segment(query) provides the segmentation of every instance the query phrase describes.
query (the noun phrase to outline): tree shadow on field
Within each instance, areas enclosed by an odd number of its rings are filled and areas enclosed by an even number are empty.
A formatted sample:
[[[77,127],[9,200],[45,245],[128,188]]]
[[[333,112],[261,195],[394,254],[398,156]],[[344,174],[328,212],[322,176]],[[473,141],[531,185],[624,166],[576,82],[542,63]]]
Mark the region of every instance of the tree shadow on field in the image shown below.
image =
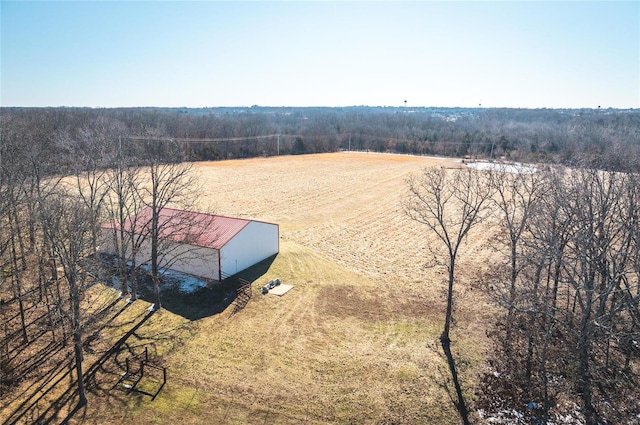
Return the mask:
[[[211,281],[205,286],[189,292],[182,291],[179,286],[167,281],[161,283],[161,304],[163,309],[192,321],[219,314],[223,312],[236,301],[240,287],[242,286],[241,279],[252,283],[268,272],[277,255],[276,254],[244,270],[221,281]],[[153,303],[153,292],[150,277],[146,276],[141,278],[138,286],[139,297],[145,301]]]
[[[444,372],[444,367],[437,367],[441,375],[441,379],[436,378],[436,383],[438,387],[446,393],[449,399],[461,417],[462,423],[469,424],[469,412],[459,379],[459,372],[455,362],[454,355],[451,350],[450,341],[440,342],[441,351],[434,347],[434,351],[442,361],[446,361],[449,373]]]
[[[108,360],[119,353],[123,348],[128,340],[148,319],[152,317],[155,311],[150,311],[139,321],[109,349],[103,353],[101,357],[87,369],[83,373],[84,378],[87,388],[87,392],[91,392],[96,385],[95,376],[103,367]],[[81,406],[77,404],[77,380],[74,380],[66,392],[61,395],[55,402],[36,419],[35,423],[50,423],[57,418],[57,415],[62,406],[69,405],[72,403],[76,403],[75,407],[71,410],[61,423],[65,424],[81,410],[86,415],[86,406]],[[74,370],[75,366],[73,363],[70,369]]]
[[[24,397],[24,401],[19,405],[15,409],[8,417],[3,419],[3,424],[17,425],[23,423],[44,424],[55,423],[67,423],[77,412],[85,410],[84,406],[78,406],[77,381],[75,374],[75,359],[70,353],[54,364],[52,368],[43,374],[38,385],[32,388],[32,393]],[[95,376],[112,356],[120,351],[127,340],[153,315],[153,311],[148,313],[142,318],[136,321],[132,328],[83,372],[87,392],[91,392],[95,381]],[[114,313],[113,309],[117,306],[117,303],[111,303],[103,310],[96,314],[104,316],[111,315],[101,329],[105,327],[124,312],[131,304],[126,303]],[[55,393],[61,386],[68,383],[67,389],[61,394],[51,398],[51,393]],[[75,405],[61,422],[59,416],[63,411],[73,405]],[[48,356],[54,355],[52,351],[47,351]]]

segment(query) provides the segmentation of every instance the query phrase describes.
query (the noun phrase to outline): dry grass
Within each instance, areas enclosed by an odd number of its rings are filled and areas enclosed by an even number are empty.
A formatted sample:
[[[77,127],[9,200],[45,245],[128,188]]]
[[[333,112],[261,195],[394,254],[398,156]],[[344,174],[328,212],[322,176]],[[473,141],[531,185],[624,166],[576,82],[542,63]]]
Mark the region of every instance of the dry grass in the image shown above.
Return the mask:
[[[280,223],[281,253],[254,287],[252,302],[232,317],[227,312],[192,322],[164,310],[152,316],[125,343],[132,352],[148,346],[156,360],[168,368],[169,381],[155,400],[144,394],[127,394],[114,386],[124,354],[105,363],[95,375],[87,408],[75,414],[71,423],[272,424],[386,423],[391,424],[458,423],[457,415],[450,400],[448,370],[437,342],[444,314],[444,273],[436,268],[421,267],[426,251],[426,230],[404,217],[399,202],[406,191],[403,179],[429,165],[460,166],[456,161],[405,156],[356,153],[340,153],[195,164],[206,192],[201,201],[203,205],[214,204],[216,213]],[[461,278],[457,294],[453,350],[459,362],[463,383],[472,399],[477,374],[482,371],[487,342],[484,331],[494,321],[492,310],[473,284],[478,263],[486,261],[479,236],[466,252],[473,255],[461,262]],[[147,302],[139,301],[127,308],[102,331],[102,347],[86,359],[87,368],[98,359],[100,350],[114,343],[146,315]],[[295,286],[285,297],[263,296],[258,292],[261,284],[275,277]],[[157,383],[151,379],[146,385],[151,391]]]

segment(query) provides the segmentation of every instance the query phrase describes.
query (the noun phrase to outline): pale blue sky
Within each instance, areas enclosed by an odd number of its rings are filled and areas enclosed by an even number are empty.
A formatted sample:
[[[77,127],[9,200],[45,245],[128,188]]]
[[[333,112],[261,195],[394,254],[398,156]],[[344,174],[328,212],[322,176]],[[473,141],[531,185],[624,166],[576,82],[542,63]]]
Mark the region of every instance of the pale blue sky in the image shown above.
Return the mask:
[[[409,106],[516,107],[628,107],[640,108],[640,1],[437,2],[429,1],[397,2],[288,2],[146,1],[38,2],[1,0],[1,24],[0,105],[5,106],[192,106],[346,106],[350,105],[399,106],[407,99]]]

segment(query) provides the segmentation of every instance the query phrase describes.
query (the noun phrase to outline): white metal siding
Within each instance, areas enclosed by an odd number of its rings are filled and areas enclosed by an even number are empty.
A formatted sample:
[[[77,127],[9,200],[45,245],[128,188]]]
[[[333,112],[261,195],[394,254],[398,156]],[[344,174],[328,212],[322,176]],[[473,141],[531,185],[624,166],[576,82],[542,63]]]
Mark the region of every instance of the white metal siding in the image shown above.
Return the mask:
[[[279,244],[278,225],[252,221],[230,240],[221,250],[221,266],[223,274],[232,275],[245,269],[279,252]]]
[[[176,270],[185,273],[206,278],[219,280],[218,265],[218,250],[211,248],[198,247],[190,245],[180,245],[170,254],[179,260],[169,266],[172,270]],[[168,261],[173,261],[169,257]]]
[[[170,248],[170,253],[164,262],[160,259],[160,268],[166,268],[166,261],[173,262],[170,268],[177,271],[201,277],[217,280],[220,278],[219,269],[218,251],[213,248],[200,247],[184,244],[174,244]],[[140,246],[136,256],[136,264],[149,264],[151,259],[151,248],[150,239],[146,239]],[[107,253],[116,254],[113,239],[113,230],[107,230],[103,235],[101,247],[102,251]],[[127,245],[127,255],[130,255],[130,247]],[[175,262],[172,261],[177,258]]]
[[[100,231],[98,241],[99,247],[99,251],[108,254],[116,255],[116,256],[120,255],[116,247],[116,240],[119,247],[120,245],[120,232],[116,230],[114,234],[114,229],[108,228],[102,228]],[[126,242],[124,255],[129,257],[131,252],[131,247],[130,242]]]

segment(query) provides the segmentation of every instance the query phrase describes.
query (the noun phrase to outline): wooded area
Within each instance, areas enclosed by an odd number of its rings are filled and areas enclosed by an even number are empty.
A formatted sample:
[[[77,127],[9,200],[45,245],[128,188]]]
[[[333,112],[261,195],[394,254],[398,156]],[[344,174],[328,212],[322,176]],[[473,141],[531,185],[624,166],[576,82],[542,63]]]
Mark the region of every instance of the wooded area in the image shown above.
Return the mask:
[[[142,141],[133,149],[125,149],[118,143],[115,151],[110,151],[103,135],[95,128],[82,133],[81,139],[62,139],[59,133],[39,133],[31,136],[10,125],[4,127],[0,156],[0,268],[2,272],[0,283],[0,313],[5,327],[0,350],[0,395],[10,390],[12,383],[35,376],[37,370],[22,370],[35,347],[56,346],[58,352],[72,343],[77,386],[78,406],[83,406],[87,401],[82,364],[87,325],[95,319],[91,315],[85,316],[81,305],[89,288],[96,283],[118,281],[122,298],[136,299],[138,278],[148,274],[153,285],[154,311],[161,308],[160,291],[161,269],[168,268],[182,257],[190,255],[190,250],[178,250],[169,240],[172,232],[182,234],[195,223],[185,215],[175,214],[170,221],[160,218],[160,211],[167,207],[189,208],[198,194],[198,184],[191,174],[191,163],[185,161],[183,144],[170,141]],[[100,254],[99,245],[111,239],[118,254],[114,266]],[[151,247],[150,259],[142,260],[135,256],[145,243]],[[138,212],[147,207],[151,213],[141,221]],[[60,145],[69,150],[66,154],[54,154]]]
[[[449,331],[452,318],[456,258],[462,241],[480,221],[488,222],[495,233],[490,246],[495,252],[489,273],[480,278],[484,290],[491,294],[504,311],[492,333],[495,342],[494,353],[489,356],[490,371],[484,379],[479,405],[491,412],[529,405],[529,419],[543,424],[554,420],[549,411],[571,403],[579,405],[586,424],[631,423],[640,407],[637,395],[640,384],[640,174],[582,168],[553,167],[532,173],[484,172],[431,168],[408,180],[409,194],[404,208],[408,215],[436,234],[446,249],[430,248],[437,260],[443,263],[450,274],[445,324],[441,342],[448,359],[458,398],[456,403],[464,423],[470,422],[450,349]]]
[[[640,409],[638,403],[640,364],[640,174],[582,168],[578,169],[560,169],[528,175],[497,175],[495,205],[499,213],[495,216],[501,231],[495,241],[496,261],[494,271],[484,278],[486,287],[506,310],[495,339],[503,348],[494,365],[496,374],[489,375],[484,398],[487,402],[530,403],[531,413],[545,424],[550,419],[550,407],[563,403],[573,394],[581,408],[586,423],[630,423]]]
[[[73,108],[5,108],[1,109],[3,138],[19,137],[34,147],[57,157],[57,170],[73,167],[70,158],[90,140],[99,140],[103,151],[113,154],[118,148],[119,137],[127,151],[140,149],[133,141],[162,138],[192,140],[184,146],[186,157],[195,160],[212,160],[293,154],[332,152],[340,150],[354,150],[462,157],[501,158],[520,161],[574,164],[587,162],[600,168],[620,167],[625,165],[619,158],[640,158],[640,112],[633,110],[598,110],[424,108],[347,107],[343,108],[276,108],[255,106],[248,108],[127,108],[105,109]]]

